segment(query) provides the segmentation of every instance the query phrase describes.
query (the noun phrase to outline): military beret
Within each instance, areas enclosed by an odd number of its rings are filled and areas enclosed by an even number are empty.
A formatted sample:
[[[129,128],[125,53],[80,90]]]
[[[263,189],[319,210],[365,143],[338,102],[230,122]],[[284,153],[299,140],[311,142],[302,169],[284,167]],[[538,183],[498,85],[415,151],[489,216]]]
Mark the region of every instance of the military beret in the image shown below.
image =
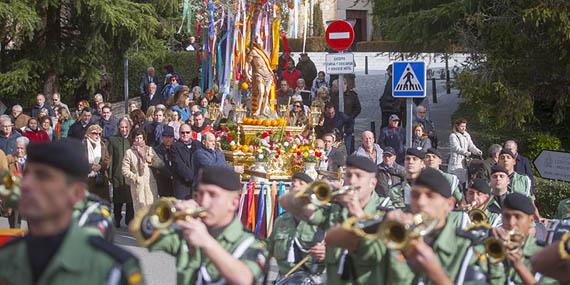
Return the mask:
[[[443,159],[443,157],[441,153],[436,149],[434,148],[429,148],[426,153],[435,155],[441,159]]]
[[[396,155],[396,153],[393,147],[388,146],[384,148],[383,153],[384,154]]]
[[[529,215],[533,215],[535,211],[534,205],[531,199],[528,197],[522,194],[518,193],[509,193],[511,194],[507,194],[504,200],[503,204],[503,208],[504,208],[521,211]]]
[[[377,167],[375,163],[373,162],[368,158],[363,156],[351,155],[347,158],[346,162],[346,166],[349,167],[357,168],[363,170],[367,172],[374,173],[377,171]]]
[[[162,133],[162,136],[165,137],[165,136],[168,137],[174,137],[174,130],[172,126],[164,126]]]
[[[492,166],[491,170],[491,174],[497,173],[498,172],[502,172],[508,175],[508,172],[505,167],[504,167],[500,165],[496,164],[497,165]]]
[[[406,155],[416,156],[417,157],[423,160],[425,157],[425,152],[422,151],[415,148],[408,148],[406,151]]]
[[[79,140],[71,138],[66,138],[61,140],[43,144],[29,144],[27,148],[27,163],[41,163],[62,170],[68,175],[79,178],[86,178],[90,171],[90,167],[84,147]]]
[[[413,185],[424,186],[435,192],[439,193],[441,195],[446,198],[448,198],[452,196],[451,186],[447,180],[440,172],[441,171],[431,168],[425,168],[419,175],[415,181]]]
[[[478,179],[474,179],[472,183],[470,184],[469,188],[477,190],[479,192],[489,194],[491,193],[491,189],[488,183],[485,179],[477,178]]]
[[[228,166],[207,166],[202,168],[199,175],[198,182],[200,184],[209,184],[218,186],[228,191],[239,191],[241,188],[241,184],[240,179],[233,169]]]
[[[298,172],[293,174],[292,179],[298,179],[307,183],[309,183],[313,182],[313,180],[310,176],[303,172]]]
[[[516,157],[513,152],[509,149],[503,148],[500,153],[500,155],[506,154],[512,156],[510,157],[514,158]]]

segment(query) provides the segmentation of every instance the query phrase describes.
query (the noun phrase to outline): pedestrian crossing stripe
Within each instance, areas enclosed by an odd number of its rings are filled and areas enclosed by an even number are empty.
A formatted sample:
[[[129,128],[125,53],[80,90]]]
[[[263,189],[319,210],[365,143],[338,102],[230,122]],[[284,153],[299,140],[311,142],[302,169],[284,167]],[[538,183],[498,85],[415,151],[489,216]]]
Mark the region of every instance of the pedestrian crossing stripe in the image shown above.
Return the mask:
[[[409,63],[408,63],[405,68],[395,88],[396,91],[423,91],[423,87],[421,83],[419,82],[415,73]]]

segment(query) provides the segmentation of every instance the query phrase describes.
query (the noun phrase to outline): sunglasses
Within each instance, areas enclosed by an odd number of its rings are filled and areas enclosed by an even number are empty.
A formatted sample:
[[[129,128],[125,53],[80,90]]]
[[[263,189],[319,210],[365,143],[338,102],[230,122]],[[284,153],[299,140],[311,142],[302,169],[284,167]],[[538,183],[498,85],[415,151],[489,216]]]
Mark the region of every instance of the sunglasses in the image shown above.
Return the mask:
[[[99,135],[100,137],[101,133],[97,132],[91,132],[92,135]]]
[[[295,108],[298,108],[296,107],[301,108],[301,106],[299,105],[294,105]]]
[[[189,134],[192,132],[190,131],[180,131],[181,134]]]

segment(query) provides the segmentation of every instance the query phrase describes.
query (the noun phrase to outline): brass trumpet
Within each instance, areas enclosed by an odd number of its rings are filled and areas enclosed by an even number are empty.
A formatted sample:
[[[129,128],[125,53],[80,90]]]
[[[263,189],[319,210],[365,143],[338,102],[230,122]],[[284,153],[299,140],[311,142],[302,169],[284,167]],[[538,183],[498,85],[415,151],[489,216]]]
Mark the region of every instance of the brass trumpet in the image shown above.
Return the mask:
[[[166,198],[161,198],[149,207],[141,208],[136,214],[129,226],[129,230],[141,246],[147,247],[155,241],[160,235],[160,231],[169,229],[176,221],[176,220],[188,218],[199,218],[207,216],[207,210],[202,208],[179,211],[174,204],[174,199]]]
[[[6,198],[10,197],[13,193],[18,194],[19,194],[20,188],[20,178],[12,175],[8,172],[6,172],[2,174],[2,184],[0,184],[0,198]]]
[[[312,203],[318,206],[325,206],[329,204],[335,196],[338,196],[354,190],[355,188],[351,186],[344,186],[340,188],[335,188],[327,183],[322,181],[315,181],[305,186],[295,194],[295,198],[304,197],[308,197]]]
[[[343,225],[344,228],[350,230],[360,237],[371,240],[376,239],[382,240],[388,248],[396,250],[401,250],[407,247],[411,240],[424,236],[433,231],[438,221],[430,216],[424,213],[413,215],[413,224],[405,224],[395,221],[384,221],[384,216],[385,212],[379,212],[373,216],[369,216],[362,218],[349,218]]]
[[[508,253],[513,253],[519,250],[522,246],[524,242],[525,237],[519,232],[515,230],[508,231],[508,237],[506,242],[500,239],[493,237],[489,237],[484,241],[484,245],[486,254],[490,259],[492,263],[498,263],[503,261]]]

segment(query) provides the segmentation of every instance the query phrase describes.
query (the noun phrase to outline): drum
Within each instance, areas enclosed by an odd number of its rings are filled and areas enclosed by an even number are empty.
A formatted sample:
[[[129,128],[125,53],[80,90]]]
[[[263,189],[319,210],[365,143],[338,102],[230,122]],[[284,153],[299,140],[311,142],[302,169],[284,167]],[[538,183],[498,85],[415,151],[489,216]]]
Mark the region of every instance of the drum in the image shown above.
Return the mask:
[[[537,243],[544,245],[548,245],[553,243],[561,239],[564,234],[570,232],[570,220],[568,219],[562,220],[555,219],[551,220],[547,220],[544,224],[544,230],[540,230],[537,226]]]

